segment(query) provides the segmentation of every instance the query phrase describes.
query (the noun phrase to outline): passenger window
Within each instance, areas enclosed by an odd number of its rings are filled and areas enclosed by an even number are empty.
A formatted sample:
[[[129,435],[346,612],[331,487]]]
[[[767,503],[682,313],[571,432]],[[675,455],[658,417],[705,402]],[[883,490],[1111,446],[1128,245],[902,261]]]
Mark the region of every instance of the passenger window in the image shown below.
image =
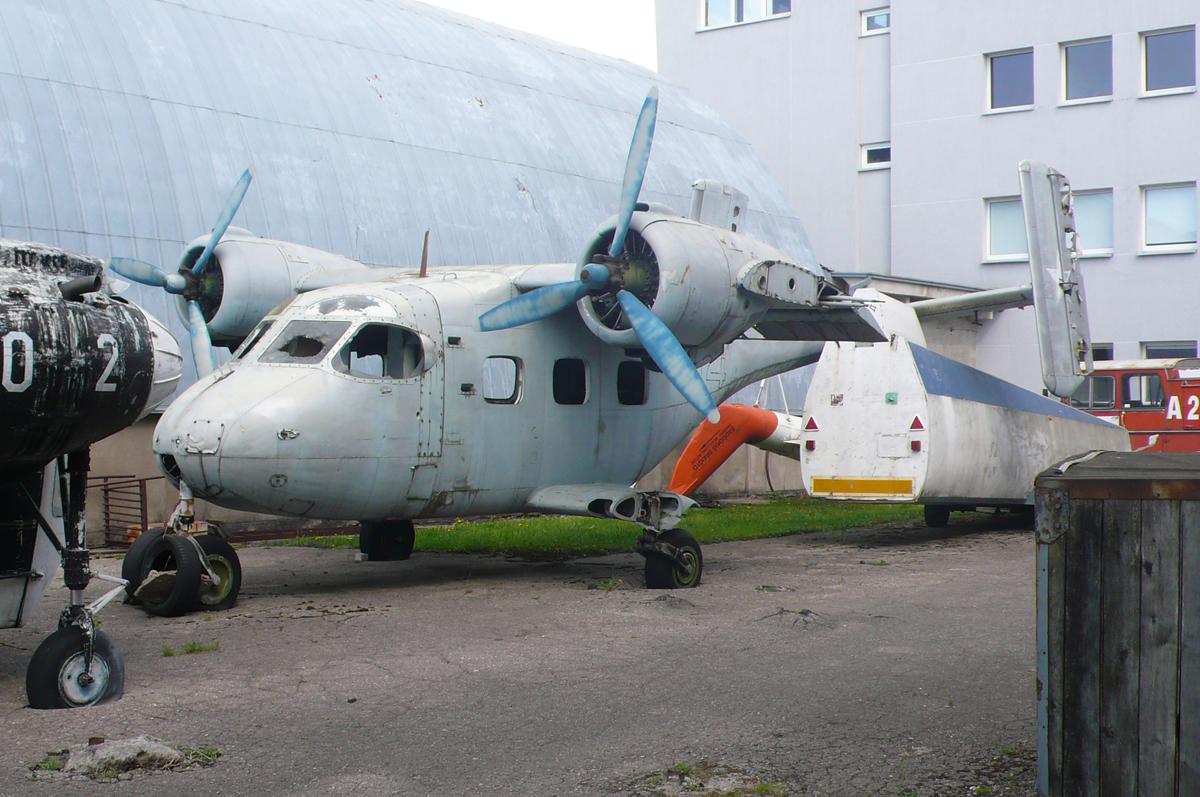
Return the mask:
[[[519,358],[503,356],[493,356],[485,360],[483,372],[483,397],[488,403],[503,404],[515,404],[520,400],[522,388],[522,364]]]
[[[427,370],[424,349],[420,336],[414,331],[398,326],[383,324],[366,324],[357,331],[334,359],[332,365],[337,371],[360,378],[395,379],[405,379],[415,377]]]
[[[619,364],[617,374],[617,392],[619,404],[632,406],[643,405],[647,402],[647,371],[642,362],[634,360],[627,360]]]
[[[553,369],[553,394],[555,402],[562,405],[583,405],[587,399],[588,380],[586,363],[581,359],[560,359],[555,362]]]
[[[313,364],[318,363],[349,327],[351,322],[313,321],[298,320],[290,322],[268,351],[260,358],[260,362],[296,364]]]
[[[1146,409],[1161,408],[1165,406],[1165,397],[1160,376],[1154,373],[1124,374],[1122,381],[1123,400],[1122,409]]]

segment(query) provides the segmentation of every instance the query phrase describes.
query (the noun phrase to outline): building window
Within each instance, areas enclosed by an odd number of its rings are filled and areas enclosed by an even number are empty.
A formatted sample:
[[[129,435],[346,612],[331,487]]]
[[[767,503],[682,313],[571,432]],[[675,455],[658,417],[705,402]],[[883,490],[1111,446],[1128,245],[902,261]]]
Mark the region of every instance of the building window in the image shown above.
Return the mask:
[[[1177,185],[1144,187],[1142,191],[1143,203],[1143,252],[1166,251],[1194,251],[1197,240],[1197,207],[1195,183]]]
[[[636,360],[625,360],[618,365],[617,378],[617,390],[618,400],[621,405],[637,406],[646,404],[648,394],[647,383],[647,370],[641,362]]]
[[[752,22],[791,12],[791,0],[704,0],[704,27],[718,27],[747,22]]]
[[[890,141],[873,144],[863,145],[862,150],[861,170],[885,169],[890,167],[891,157]]]
[[[883,8],[867,11],[863,11],[861,15],[861,36],[867,36],[888,33],[890,29],[890,8]]]
[[[1111,188],[1101,190],[1073,192],[1073,203],[1078,245],[1083,256],[1108,256],[1113,254],[1113,194]]]
[[[1002,110],[1031,108],[1034,101],[1033,62],[1033,51],[1028,49],[1022,51],[989,55],[989,108],[993,110]]]
[[[485,359],[483,371],[483,397],[488,403],[501,404],[515,404],[520,400],[522,389],[522,370],[520,358],[504,356],[493,356]]]
[[[1150,33],[1144,33],[1142,37],[1143,49],[1144,92],[1148,94],[1155,93],[1173,93],[1183,90],[1193,90],[1196,84],[1195,73],[1195,27],[1190,28]]]
[[[1028,252],[1023,207],[1020,198],[997,198],[987,200],[987,260],[999,262],[1028,260]]]
[[[554,400],[557,404],[566,405],[583,405],[587,399],[588,376],[586,362],[581,359],[570,358],[556,360],[553,367],[552,384],[552,389]]]
[[[1156,342],[1146,342],[1142,343],[1144,358],[1149,359],[1166,359],[1195,358],[1197,354],[1197,341],[1158,341]]]
[[[1064,97],[1067,102],[1101,98],[1110,98],[1112,94],[1112,46],[1111,37],[1101,40],[1097,40],[1067,44],[1063,45],[1064,71]]]
[[[1093,343],[1091,347],[1093,360],[1097,362],[1102,361],[1112,361],[1114,358],[1114,345],[1111,343]]]

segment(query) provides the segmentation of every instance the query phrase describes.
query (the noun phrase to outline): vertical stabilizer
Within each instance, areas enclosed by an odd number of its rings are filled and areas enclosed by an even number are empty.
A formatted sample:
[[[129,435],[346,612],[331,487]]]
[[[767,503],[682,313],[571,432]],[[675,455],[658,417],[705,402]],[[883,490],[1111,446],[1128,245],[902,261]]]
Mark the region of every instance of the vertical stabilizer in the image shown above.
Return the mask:
[[[1043,377],[1044,384],[1055,396],[1070,397],[1092,369],[1092,355],[1082,275],[1079,266],[1075,225],[1069,181],[1063,175],[1041,163],[1022,160],[1019,168]]]

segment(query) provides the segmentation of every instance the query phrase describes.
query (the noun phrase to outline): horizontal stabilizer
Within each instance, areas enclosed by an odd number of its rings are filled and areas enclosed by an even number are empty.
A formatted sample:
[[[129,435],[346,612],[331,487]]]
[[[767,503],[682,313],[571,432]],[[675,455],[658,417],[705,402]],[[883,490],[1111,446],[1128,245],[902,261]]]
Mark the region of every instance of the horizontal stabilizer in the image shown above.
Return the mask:
[[[765,339],[772,340],[881,342],[888,339],[870,311],[863,303],[850,300],[826,301],[814,306],[781,308],[769,310],[755,328]]]
[[[1024,285],[1008,288],[979,291],[957,296],[913,302],[910,306],[920,319],[942,316],[970,316],[977,312],[992,312],[1029,306],[1033,304],[1033,285]]]

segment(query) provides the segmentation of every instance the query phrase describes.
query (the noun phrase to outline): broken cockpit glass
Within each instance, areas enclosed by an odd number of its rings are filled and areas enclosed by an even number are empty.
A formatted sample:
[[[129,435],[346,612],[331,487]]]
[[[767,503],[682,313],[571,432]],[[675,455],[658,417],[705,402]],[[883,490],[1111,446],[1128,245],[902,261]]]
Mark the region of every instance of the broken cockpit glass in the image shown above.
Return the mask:
[[[298,364],[317,364],[350,326],[350,322],[318,321],[295,320],[290,322],[259,361],[265,363]]]
[[[335,370],[355,377],[389,379],[404,379],[417,376],[428,369],[423,341],[419,334],[406,328],[390,324],[370,323],[359,328],[333,359],[332,364]]]

